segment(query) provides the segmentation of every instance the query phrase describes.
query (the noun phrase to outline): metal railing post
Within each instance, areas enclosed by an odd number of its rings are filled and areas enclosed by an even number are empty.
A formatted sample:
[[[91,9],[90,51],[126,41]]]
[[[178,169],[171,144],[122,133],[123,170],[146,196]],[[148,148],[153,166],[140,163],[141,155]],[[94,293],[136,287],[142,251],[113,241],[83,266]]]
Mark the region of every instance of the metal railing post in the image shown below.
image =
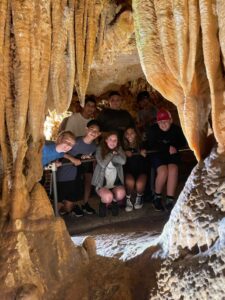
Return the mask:
[[[54,212],[56,217],[60,216],[59,215],[58,210],[58,196],[57,187],[56,172],[57,170],[56,163],[53,162],[52,165],[52,171],[53,187],[53,197],[54,195],[53,204]]]

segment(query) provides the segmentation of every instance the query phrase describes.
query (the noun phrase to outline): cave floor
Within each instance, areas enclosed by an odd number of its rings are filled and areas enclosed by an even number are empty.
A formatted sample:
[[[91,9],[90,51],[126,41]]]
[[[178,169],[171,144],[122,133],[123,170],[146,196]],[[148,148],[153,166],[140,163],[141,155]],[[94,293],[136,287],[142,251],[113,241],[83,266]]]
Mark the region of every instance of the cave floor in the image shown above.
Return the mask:
[[[82,217],[82,220],[75,220],[75,222],[66,222],[69,229],[73,234],[72,239],[76,245],[81,245],[86,236],[90,236],[94,238],[96,242],[96,250],[98,255],[109,257],[115,257],[125,261],[135,257],[140,254],[151,245],[160,234],[165,224],[169,217],[169,213],[165,212],[155,212],[150,203],[145,203],[144,207],[140,210],[128,213],[121,209],[118,217],[113,217],[110,215],[103,220],[97,216],[86,216]],[[84,227],[89,228],[89,230],[81,232]],[[90,222],[89,226],[85,223],[89,221]],[[94,223],[95,229],[93,226]]]
[[[77,217],[69,215],[64,216],[65,223],[71,236],[85,234],[94,234],[98,233],[101,234],[113,232],[130,232],[136,230],[148,230],[149,228],[162,227],[156,224],[164,224],[168,220],[169,214],[168,212],[159,212],[154,210],[150,202],[145,202],[143,208],[138,210],[134,210],[131,212],[125,212],[124,208],[120,208],[118,217],[112,216],[110,208],[108,209],[106,218],[100,218],[97,214],[93,215],[86,215],[86,214],[82,217]],[[98,210],[98,205],[99,201],[97,197],[93,197],[90,201],[91,206]]]

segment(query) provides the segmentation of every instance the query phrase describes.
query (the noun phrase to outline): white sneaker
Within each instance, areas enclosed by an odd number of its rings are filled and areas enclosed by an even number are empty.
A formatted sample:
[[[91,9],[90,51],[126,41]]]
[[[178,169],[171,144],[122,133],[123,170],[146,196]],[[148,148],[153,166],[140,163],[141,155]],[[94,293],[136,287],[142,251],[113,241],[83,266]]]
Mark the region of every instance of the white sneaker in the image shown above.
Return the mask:
[[[127,198],[126,200],[126,204],[125,211],[127,212],[131,212],[133,209],[133,205],[130,199],[131,198]]]
[[[135,201],[134,208],[137,209],[141,209],[143,206],[143,202],[142,198],[144,197],[140,196],[137,196]]]

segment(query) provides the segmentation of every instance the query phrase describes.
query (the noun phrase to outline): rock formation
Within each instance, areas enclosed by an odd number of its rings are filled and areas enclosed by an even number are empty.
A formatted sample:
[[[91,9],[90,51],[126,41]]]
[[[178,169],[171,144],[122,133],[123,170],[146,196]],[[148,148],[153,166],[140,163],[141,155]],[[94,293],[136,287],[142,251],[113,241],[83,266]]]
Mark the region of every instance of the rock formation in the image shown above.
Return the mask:
[[[225,142],[224,117],[224,47],[223,43],[224,33],[224,25],[222,21],[225,11],[225,7],[222,1],[165,1],[144,1],[134,0],[133,5],[137,45],[143,70],[150,84],[177,106],[182,125],[189,144],[200,161],[193,171],[182,192],[158,242],[160,249],[154,255],[165,259],[158,274],[158,285],[157,292],[152,292],[150,299],[224,299],[223,287],[225,282],[224,271],[224,198],[225,194],[224,181]],[[208,157],[203,161],[209,150],[208,123],[211,112],[213,132],[217,144]]]
[[[158,283],[149,284],[149,293],[156,299],[180,299],[201,298],[222,299],[224,281],[224,170],[225,152],[224,50],[224,21],[225,6],[222,0],[181,0],[177,1],[157,0],[133,0],[133,13],[131,9],[131,1],[85,0],[1,0],[0,6],[0,138],[2,177],[0,208],[0,280],[1,299],[130,299],[135,292],[131,285],[128,268],[134,272],[135,261],[127,266],[117,261],[94,256],[94,245],[87,241],[82,248],[73,246],[62,220],[54,217],[47,195],[38,182],[43,172],[40,161],[43,142],[43,125],[47,108],[64,111],[71,101],[74,85],[82,104],[87,89],[99,95],[115,85],[120,85],[143,76],[141,67],[149,83],[165,97],[177,106],[184,132],[199,161],[176,205],[156,247],[150,249],[153,264],[156,256],[157,263],[154,270],[158,270]],[[208,148],[208,122],[211,115],[213,131],[217,144],[214,149]],[[146,261],[146,253],[139,260],[139,269]],[[103,66],[112,64],[108,71]],[[107,81],[96,86],[96,81]],[[136,50],[137,45],[141,65]],[[202,161],[211,152],[210,156]]]

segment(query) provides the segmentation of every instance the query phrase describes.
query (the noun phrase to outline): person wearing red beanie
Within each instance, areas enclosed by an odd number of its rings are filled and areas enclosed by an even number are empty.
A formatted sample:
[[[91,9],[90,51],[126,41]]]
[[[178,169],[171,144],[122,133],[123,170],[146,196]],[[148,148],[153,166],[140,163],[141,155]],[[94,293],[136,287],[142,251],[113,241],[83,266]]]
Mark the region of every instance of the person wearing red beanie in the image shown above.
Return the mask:
[[[164,187],[166,184],[166,199],[165,206],[168,211],[171,210],[175,202],[175,195],[178,179],[178,166],[180,162],[180,158],[178,150],[188,144],[187,143],[186,140],[180,127],[174,124],[173,123],[171,115],[169,111],[163,108],[161,108],[157,113],[156,120],[157,118],[157,123],[151,126],[147,131],[147,137],[148,149],[157,151],[151,156],[151,163],[152,167],[156,170],[156,174],[154,195],[153,204],[155,210],[162,211],[165,209],[163,204],[162,193]]]

